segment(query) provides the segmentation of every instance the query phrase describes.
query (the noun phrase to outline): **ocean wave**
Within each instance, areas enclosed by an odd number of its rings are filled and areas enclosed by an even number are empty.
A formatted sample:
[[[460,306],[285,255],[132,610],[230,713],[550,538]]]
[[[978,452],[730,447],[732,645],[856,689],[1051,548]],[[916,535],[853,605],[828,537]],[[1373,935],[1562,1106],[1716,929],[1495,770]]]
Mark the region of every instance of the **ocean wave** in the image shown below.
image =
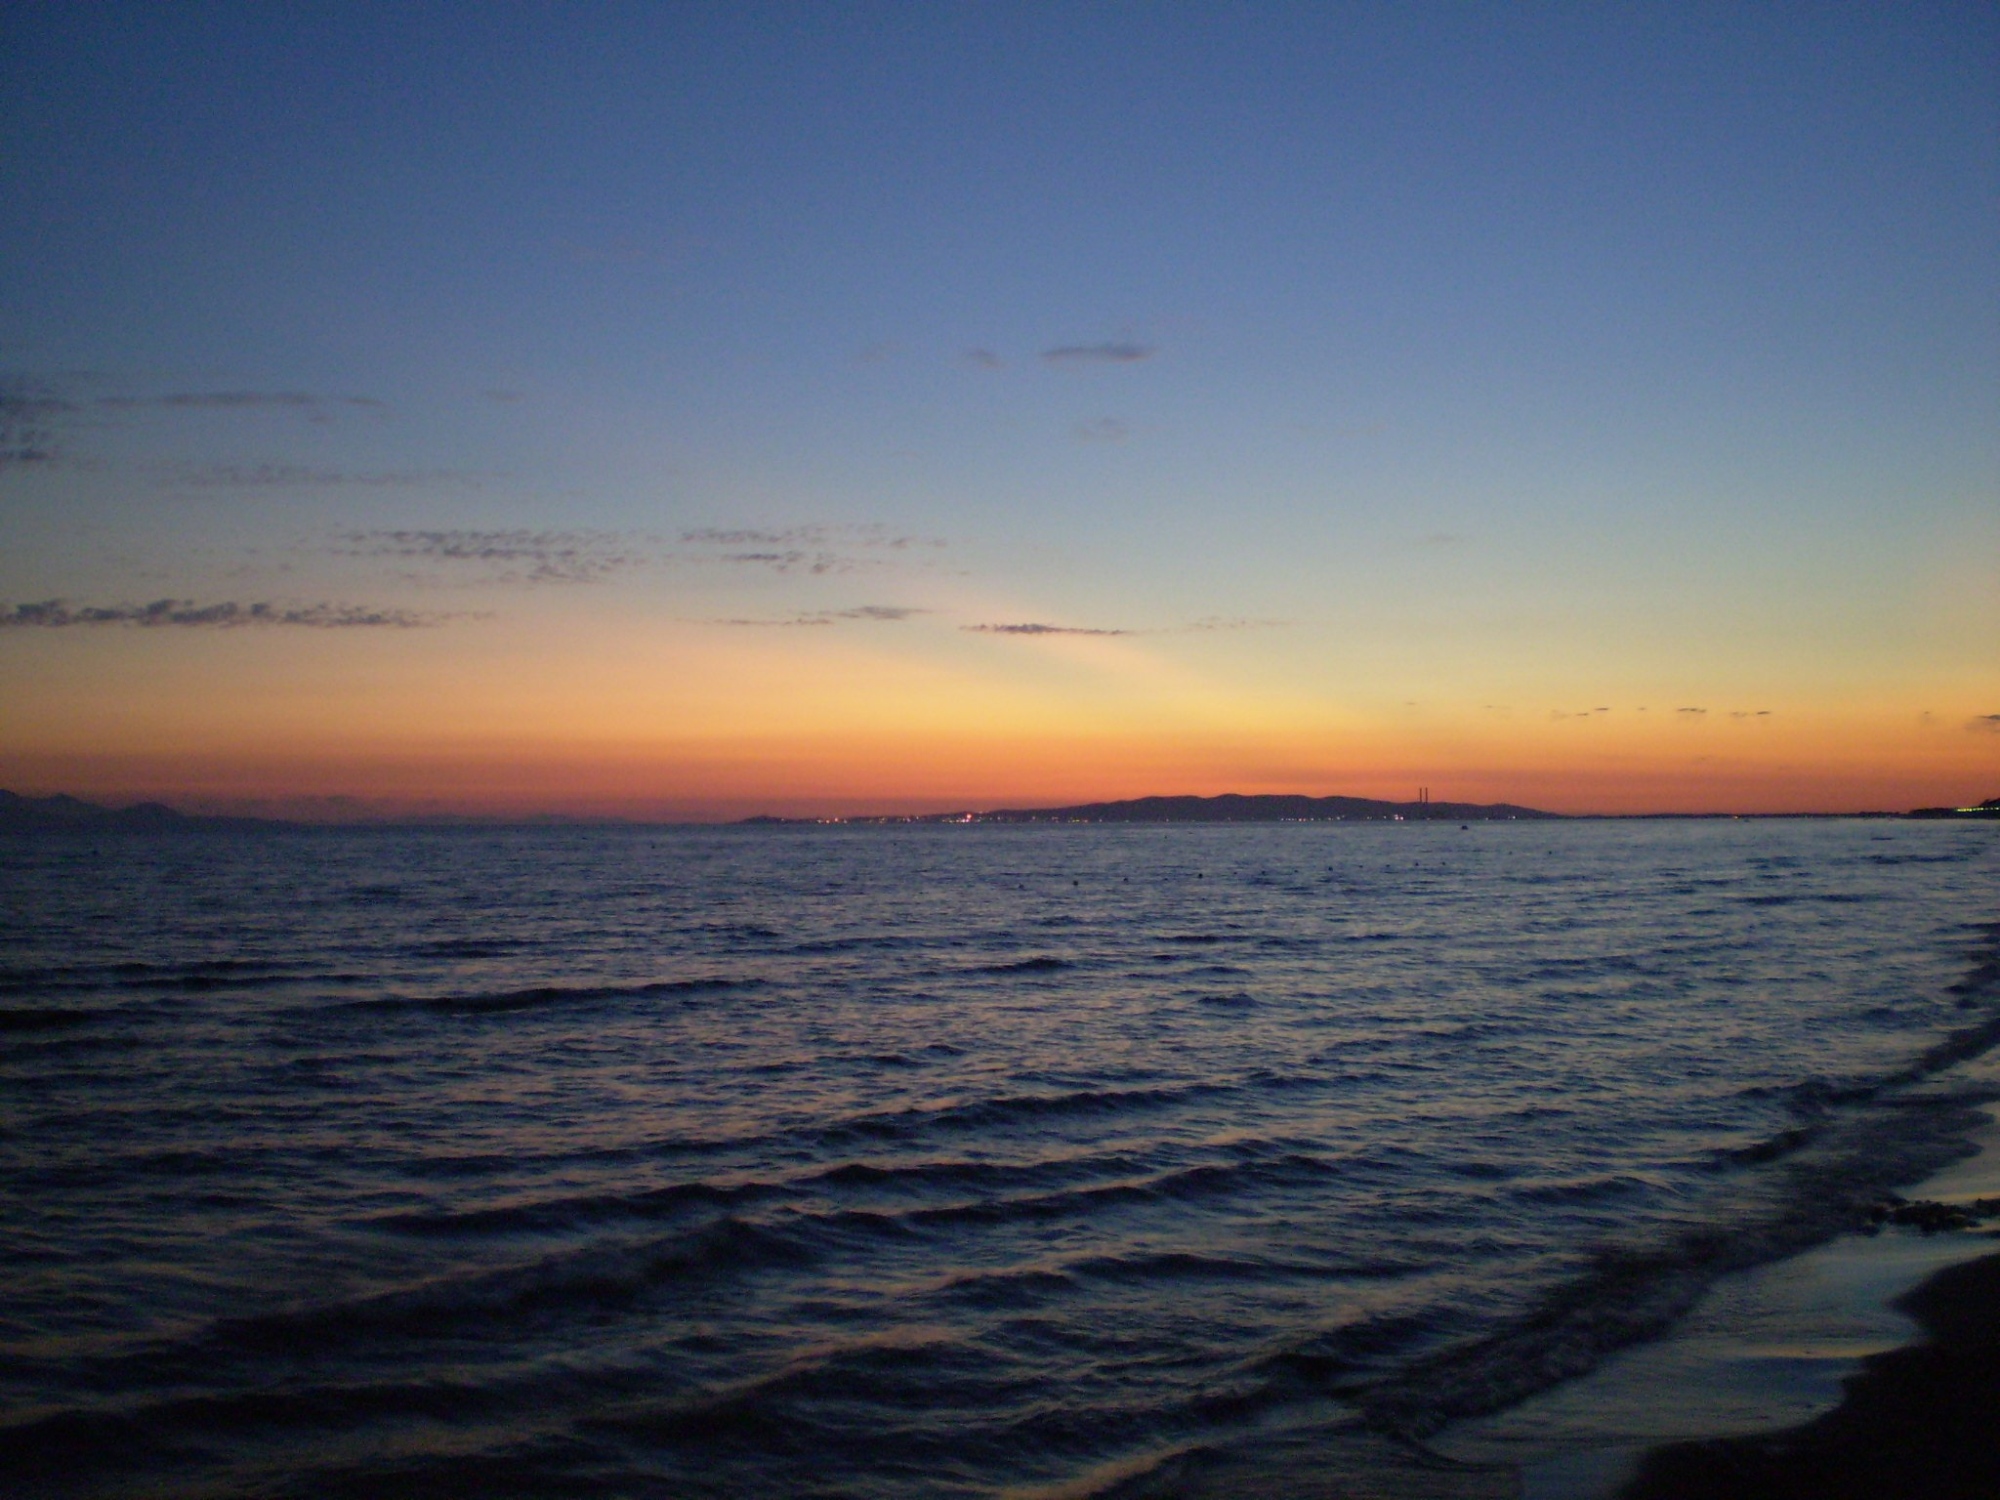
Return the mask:
[[[1566,1180],[1543,1180],[1511,1184],[1507,1192],[1520,1201],[1541,1205],[1572,1205],[1602,1202],[1607,1200],[1636,1197],[1650,1190],[1655,1185],[1628,1174],[1615,1173],[1580,1179]]]
[[[2000,996],[2000,923],[1982,925],[1975,929],[1984,935],[1982,943],[1971,952],[1972,965],[1961,979],[1949,987],[1951,993],[1961,996],[1961,1005],[1974,1004],[1979,997],[1989,995]]]
[[[807,956],[920,950],[933,946],[934,939],[928,937],[886,934],[864,936],[805,940],[788,946],[783,951],[790,954]]]
[[[1264,1357],[1258,1364],[1280,1389],[1300,1386],[1313,1393],[1349,1391],[1368,1376],[1392,1367],[1397,1357],[1447,1334],[1456,1323],[1448,1305],[1365,1313],[1335,1327],[1322,1330]],[[1416,1274],[1419,1268],[1402,1268],[1399,1274]]]
[[[985,1309],[1014,1309],[1037,1306],[1074,1295],[1078,1278],[1068,1269],[1060,1266],[1030,1265],[998,1269],[954,1272],[928,1291],[926,1295]]]
[[[524,952],[543,950],[550,946],[545,940],[507,937],[487,936],[485,937],[432,939],[413,945],[409,951],[428,957],[461,958],[498,958],[516,956]]]
[[[645,982],[619,985],[547,985],[508,990],[425,996],[386,996],[341,1002],[339,1009],[369,1011],[420,1011],[467,1014],[497,1013],[603,1001],[671,998],[688,999],[751,987],[752,981],[712,978]]]
[[[977,966],[962,972],[998,975],[1024,975],[1055,972],[1075,967],[1073,961],[1051,956],[1037,956],[1025,959]]]
[[[0,994],[81,992],[129,989],[204,991],[304,982],[326,976],[255,960],[221,959],[169,964],[132,961],[93,965],[63,965],[0,969]]]
[[[1189,1251],[1160,1251],[1077,1258],[1064,1267],[1072,1276],[1114,1282],[1243,1281],[1262,1284],[1277,1279],[1299,1278],[1316,1280],[1389,1278],[1409,1273],[1410,1267],[1402,1263],[1368,1262],[1309,1262],[1266,1255],[1226,1256]]]
[[[1006,1409],[1032,1396],[1032,1377],[961,1338],[935,1333],[854,1339],[801,1353],[773,1368],[738,1380],[592,1413],[577,1425],[585,1432],[617,1434],[690,1452],[751,1445],[760,1453],[780,1452],[824,1459],[859,1446],[859,1436],[833,1413],[858,1403],[886,1411],[910,1411],[944,1388],[963,1410]],[[940,1430],[928,1436],[915,1424],[904,1423],[895,1435],[898,1454],[906,1462],[947,1459],[966,1443],[967,1433]]]
[[[1003,1095],[961,1103],[856,1116],[825,1128],[820,1134],[824,1141],[837,1142],[859,1138],[901,1139],[935,1131],[981,1131],[1002,1129],[1014,1123],[1167,1108],[1197,1099],[1234,1093],[1233,1084],[1189,1084],[1164,1087],[1129,1089],[1077,1090],[1059,1094]]]
[[[38,1033],[72,1028],[89,1024],[110,1013],[97,1009],[42,1007],[0,1007],[0,1033],[28,1032]]]
[[[846,1162],[796,1180],[798,1186],[862,1187],[895,1191],[952,1190],[998,1190],[1073,1181],[1080,1177],[1135,1173],[1141,1165],[1135,1157],[1120,1153],[1082,1153],[1018,1162],[1000,1162],[960,1158],[934,1159],[905,1163]]]
[[[666,1283],[717,1275],[732,1275],[761,1266],[801,1264],[812,1257],[809,1249],[777,1230],[725,1216],[688,1232],[633,1242],[597,1245],[498,1270],[479,1270],[373,1294],[215,1322],[193,1340],[198,1346],[294,1356],[368,1339],[441,1336],[489,1325],[494,1318],[525,1319],[541,1314],[568,1314],[581,1307],[603,1309],[624,1306]]]
[[[779,1185],[765,1182],[721,1184],[696,1182],[667,1185],[642,1191],[580,1194],[484,1208],[449,1211],[401,1211],[378,1215],[363,1221],[370,1227],[414,1236],[450,1237],[559,1232],[616,1219],[639,1220],[682,1217],[692,1209],[731,1209],[769,1198],[784,1191]]]
[[[1315,1183],[1335,1175],[1336,1169],[1319,1159],[1298,1154],[1272,1161],[1201,1165],[1173,1170],[1146,1177],[1091,1184],[1049,1193],[988,1199],[909,1210],[902,1217],[909,1223],[923,1225],[964,1224],[1000,1225],[1033,1220],[1085,1216],[1121,1205],[1193,1200],[1242,1192]]]
[[[134,1493],[121,1483],[100,1491],[93,1482],[116,1475],[144,1474],[150,1494],[164,1477],[212,1458],[218,1449],[273,1445],[282,1480],[269,1476],[253,1491],[201,1488],[194,1492],[307,1496],[462,1493],[471,1468],[485,1468],[491,1482],[475,1487],[486,1493],[509,1493],[529,1477],[521,1440],[537,1427],[536,1403],[550,1395],[546,1380],[464,1380],[434,1375],[410,1380],[326,1379],[36,1413],[0,1427],[0,1482],[21,1485],[15,1493],[53,1496]],[[618,1399],[649,1383],[628,1372],[599,1370],[566,1373],[562,1385],[587,1390],[594,1400]],[[331,1463],[300,1460],[299,1439],[340,1433],[351,1452],[357,1437],[376,1449],[368,1458]],[[505,1443],[515,1451],[504,1461],[470,1465],[450,1447],[462,1448],[475,1431],[489,1443]],[[456,1441],[444,1451],[383,1438],[424,1428],[451,1430]]]

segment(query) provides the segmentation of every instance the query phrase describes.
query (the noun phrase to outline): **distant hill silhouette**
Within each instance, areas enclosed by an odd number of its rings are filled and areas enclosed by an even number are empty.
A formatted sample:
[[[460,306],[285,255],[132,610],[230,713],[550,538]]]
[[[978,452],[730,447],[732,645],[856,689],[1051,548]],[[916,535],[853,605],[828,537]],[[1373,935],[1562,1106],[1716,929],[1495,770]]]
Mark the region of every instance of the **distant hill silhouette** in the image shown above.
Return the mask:
[[[1225,794],[1214,796],[1157,796],[1052,808],[998,810],[977,815],[980,821],[1013,822],[1119,822],[1132,823],[1324,821],[1474,821],[1552,819],[1561,815],[1517,805],[1443,802],[1398,802],[1342,796],[1262,795]]]
[[[42,798],[28,797],[0,788],[0,831],[67,829],[171,832],[194,828],[275,826],[266,819],[186,815],[155,801],[114,809],[61,794]]]
[[[933,814],[861,816],[838,819],[790,818],[765,815],[741,820],[751,825],[782,825],[832,821],[853,824],[962,823],[1236,823],[1302,821],[1482,821],[1555,819],[1562,815],[1516,805],[1431,802],[1398,802],[1338,796],[1220,794],[1216,796],[1158,796],[1066,806]]]

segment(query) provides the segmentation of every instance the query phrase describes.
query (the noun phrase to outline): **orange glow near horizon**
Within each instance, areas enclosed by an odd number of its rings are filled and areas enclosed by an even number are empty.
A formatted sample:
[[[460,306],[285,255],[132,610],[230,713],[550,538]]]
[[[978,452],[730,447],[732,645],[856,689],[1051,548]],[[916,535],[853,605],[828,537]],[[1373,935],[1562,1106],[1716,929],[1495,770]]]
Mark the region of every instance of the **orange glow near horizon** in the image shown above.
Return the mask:
[[[2000,734],[1982,713],[1984,672],[1962,665],[1900,692],[1870,681],[1805,683],[1796,699],[1773,701],[1746,687],[1697,693],[1654,662],[1615,671],[1554,654],[1527,668],[1478,656],[1353,651],[1302,635],[997,637],[913,623],[834,630],[735,629],[611,614],[532,614],[429,631],[176,634],[125,629],[8,640],[0,691],[13,708],[0,741],[0,785],[31,794],[62,791],[102,801],[160,800],[190,810],[334,819],[442,814],[716,820],[759,814],[838,816],[1057,805],[1159,794],[1293,793],[1409,800],[1423,784],[1441,801],[1512,802],[1564,813],[1751,813],[1885,811],[1979,799],[2000,792]],[[1623,677],[1625,690],[1578,695],[1565,683]]]
[[[0,759],[2,783],[29,794],[62,791],[106,801],[161,800],[188,810],[251,812],[315,819],[443,813],[509,818],[547,814],[680,821],[725,820],[755,814],[839,816],[1058,805],[1160,794],[1295,793],[1411,800],[1421,784],[1439,801],[1512,802],[1562,813],[1746,813],[1896,811],[1995,795],[1994,737],[1941,729],[1845,738],[1839,755],[1800,756],[1798,742],[1825,734],[1826,724],[1787,734],[1730,724],[1600,737],[1592,744],[1562,745],[1497,735],[1368,727],[1247,737],[1214,733],[973,735],[909,732],[559,743],[513,740],[266,748],[188,746],[171,752],[17,752]]]

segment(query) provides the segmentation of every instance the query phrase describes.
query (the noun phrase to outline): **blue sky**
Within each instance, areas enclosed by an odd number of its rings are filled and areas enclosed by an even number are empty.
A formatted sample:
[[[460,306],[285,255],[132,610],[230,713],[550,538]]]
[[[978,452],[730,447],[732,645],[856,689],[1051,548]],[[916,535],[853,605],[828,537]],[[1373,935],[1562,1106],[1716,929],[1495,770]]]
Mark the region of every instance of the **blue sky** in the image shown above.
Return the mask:
[[[1888,743],[1929,715],[1963,737],[1913,760],[1977,777],[2000,739],[1965,727],[2000,709],[2000,88],[2000,15],[1990,6],[583,5],[91,6],[24,3],[0,17],[1,368],[19,438],[0,474],[0,601],[111,608],[162,597],[403,611],[437,630],[353,643],[356,703],[370,675],[465,681],[459,652],[520,657],[559,680],[557,658],[505,636],[567,634],[599,659],[644,635],[697,675],[731,620],[819,619],[874,663],[853,680],[943,673],[849,703],[842,721],[903,723],[907,694],[1059,721],[1072,697],[1130,699],[1132,733],[1197,736],[1231,717],[1328,744],[1307,779],[1389,774],[1394,712],[1418,702],[1455,722],[1714,700]],[[299,640],[110,628],[0,638],[0,678],[40,697],[59,666],[65,703],[118,693],[131,669],[244,695],[238,745]],[[14,745],[22,778],[89,755],[110,722],[73,704]],[[1056,640],[966,629],[1019,623],[1126,632],[1148,661],[1075,662]],[[735,723],[788,679],[780,664],[672,711],[676,724]],[[1542,753],[1465,728],[1448,769],[1495,784]],[[165,706],[116,726],[128,781],[150,742],[194,743]],[[516,704],[523,736],[586,703]],[[769,731],[812,762],[811,716]],[[859,796],[794,769],[787,796]],[[313,777],[362,777],[375,748]]]

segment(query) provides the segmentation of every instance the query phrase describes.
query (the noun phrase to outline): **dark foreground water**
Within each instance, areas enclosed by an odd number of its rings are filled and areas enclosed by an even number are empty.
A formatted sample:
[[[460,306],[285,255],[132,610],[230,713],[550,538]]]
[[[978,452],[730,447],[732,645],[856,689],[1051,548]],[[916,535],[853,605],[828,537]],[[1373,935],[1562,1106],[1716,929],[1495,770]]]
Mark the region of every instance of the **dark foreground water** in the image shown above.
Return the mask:
[[[1976,970],[2000,914],[2000,829],[1951,824],[1682,822],[1653,824],[413,831],[0,838],[0,1491],[56,1495],[985,1495],[1160,1488],[1209,1459],[1277,1444],[1324,1476],[1424,1467],[1421,1439],[1451,1418],[1504,1405],[1664,1326],[1719,1272],[1803,1247],[1960,1150],[1968,1103],[1948,1064],[1991,1043],[2000,995]]]

